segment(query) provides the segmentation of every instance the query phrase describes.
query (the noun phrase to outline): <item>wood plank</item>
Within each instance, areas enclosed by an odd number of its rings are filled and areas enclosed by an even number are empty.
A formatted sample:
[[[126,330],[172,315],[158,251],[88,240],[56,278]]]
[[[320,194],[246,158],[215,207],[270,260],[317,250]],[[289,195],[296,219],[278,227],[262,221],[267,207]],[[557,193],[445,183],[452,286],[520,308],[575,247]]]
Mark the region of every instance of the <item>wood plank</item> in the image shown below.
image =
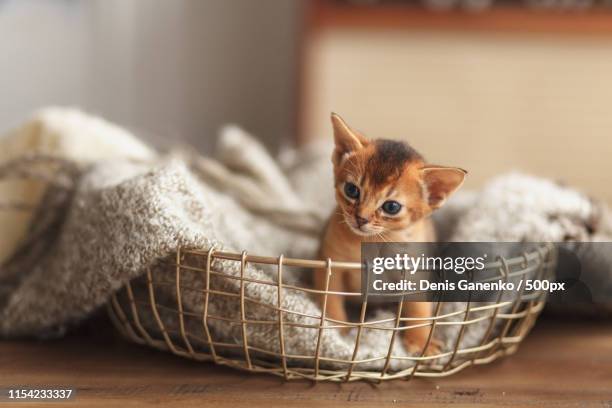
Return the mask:
[[[217,406],[282,407],[315,404],[319,407],[333,407],[346,404],[381,407],[408,404],[439,406],[455,403],[461,406],[490,406],[499,404],[513,406],[612,406],[612,325],[600,323],[578,323],[542,322],[515,355],[487,366],[473,367],[451,377],[431,380],[393,381],[375,385],[361,382],[348,384],[312,383],[307,381],[285,382],[277,377],[248,374],[206,363],[195,362],[127,343],[121,339],[91,335],[75,335],[62,340],[45,342],[25,341],[0,342],[0,388],[12,385],[50,385],[78,387],[75,403],[67,406],[102,407],[118,405],[133,407],[155,405],[189,407],[212,405]],[[49,405],[20,403],[19,407]],[[97,333],[109,331],[104,327]]]
[[[557,33],[570,34],[612,34],[612,10],[596,9],[585,11],[537,10],[514,6],[498,6],[479,12],[470,12],[459,10],[454,10],[441,12],[431,11],[418,6],[402,4],[386,4],[374,6],[347,5],[327,0],[319,0],[311,6],[306,24],[312,29],[330,29],[349,28],[372,29],[412,29],[457,30]]]

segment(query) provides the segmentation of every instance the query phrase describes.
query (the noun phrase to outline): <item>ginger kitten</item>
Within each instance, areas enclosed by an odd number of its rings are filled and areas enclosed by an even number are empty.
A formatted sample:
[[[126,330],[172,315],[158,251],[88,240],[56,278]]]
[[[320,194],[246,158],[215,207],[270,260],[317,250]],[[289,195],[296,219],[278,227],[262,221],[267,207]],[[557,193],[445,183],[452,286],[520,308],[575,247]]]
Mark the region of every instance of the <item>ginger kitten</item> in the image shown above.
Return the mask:
[[[336,114],[331,114],[336,148],[332,156],[337,207],[331,216],[325,230],[320,250],[321,259],[328,259],[361,262],[361,242],[435,242],[435,234],[432,221],[427,217],[443,204],[448,197],[462,185],[467,172],[459,168],[426,164],[422,156],[406,143],[384,139],[370,140],[352,129]],[[329,283],[329,291],[360,292],[361,280],[360,274],[348,271],[334,270]],[[404,330],[403,342],[409,351],[415,353],[423,350],[430,332],[430,326]],[[347,322],[344,297],[340,295],[327,295],[327,318]],[[402,307],[404,317],[428,317],[432,315],[431,304],[426,302],[406,302]],[[316,270],[314,282],[317,290],[325,290],[326,270]],[[440,343],[433,338],[425,353],[430,355],[439,352]],[[418,324],[422,322],[414,321],[410,324]]]

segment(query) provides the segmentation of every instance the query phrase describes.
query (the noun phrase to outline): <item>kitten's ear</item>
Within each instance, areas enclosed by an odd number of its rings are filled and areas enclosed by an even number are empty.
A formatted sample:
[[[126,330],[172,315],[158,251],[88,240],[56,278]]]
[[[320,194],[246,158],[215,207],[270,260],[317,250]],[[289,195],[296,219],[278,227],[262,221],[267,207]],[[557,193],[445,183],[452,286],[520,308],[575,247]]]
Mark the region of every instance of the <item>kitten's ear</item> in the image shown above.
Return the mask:
[[[428,204],[432,209],[436,209],[442,206],[448,197],[458,189],[460,188],[464,181],[467,171],[454,167],[447,167],[431,165],[427,165],[421,169],[424,185],[428,193]]]
[[[354,152],[362,148],[369,143],[364,137],[350,128],[338,114],[332,112],[331,118],[334,134],[335,149],[333,157],[333,161],[336,166],[339,163],[344,155]]]

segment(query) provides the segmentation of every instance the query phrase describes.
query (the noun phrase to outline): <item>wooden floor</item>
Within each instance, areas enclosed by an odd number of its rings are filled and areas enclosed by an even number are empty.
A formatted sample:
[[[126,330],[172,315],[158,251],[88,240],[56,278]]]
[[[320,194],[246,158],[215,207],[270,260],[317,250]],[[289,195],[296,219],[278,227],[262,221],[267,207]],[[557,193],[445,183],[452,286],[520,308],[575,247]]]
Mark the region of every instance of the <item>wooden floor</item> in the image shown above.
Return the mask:
[[[175,406],[186,407],[219,406],[278,407],[297,406],[333,407],[346,405],[383,407],[413,404],[420,406],[440,406],[453,403],[465,406],[572,406],[581,407],[588,406],[612,408],[612,325],[608,323],[582,323],[540,322],[516,355],[486,366],[472,367],[446,379],[385,382],[380,385],[361,383],[340,384],[301,382],[286,382],[276,377],[246,374],[204,363],[197,363],[131,344],[110,336],[98,337],[82,333],[60,340],[45,342],[0,342],[0,388],[12,385],[64,385],[78,388],[76,398],[66,405],[74,407],[106,407]],[[56,406],[60,404],[42,403],[37,406]],[[36,406],[20,402],[17,407]],[[0,408],[10,404],[0,402]]]

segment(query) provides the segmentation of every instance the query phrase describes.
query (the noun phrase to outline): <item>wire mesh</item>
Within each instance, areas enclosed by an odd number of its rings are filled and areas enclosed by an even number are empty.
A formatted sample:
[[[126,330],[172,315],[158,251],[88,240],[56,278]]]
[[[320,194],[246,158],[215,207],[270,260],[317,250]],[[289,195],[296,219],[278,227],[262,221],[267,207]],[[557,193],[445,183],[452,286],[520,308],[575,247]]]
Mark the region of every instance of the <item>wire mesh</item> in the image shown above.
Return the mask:
[[[471,365],[487,364],[502,356],[514,353],[534,324],[545,303],[546,291],[519,292],[514,299],[485,303],[465,302],[461,308],[449,312],[442,309],[442,302],[435,302],[431,317],[414,319],[402,315],[402,302],[398,300],[395,315],[392,319],[367,320],[368,299],[359,292],[329,291],[329,276],[338,269],[361,273],[360,263],[287,258],[283,256],[267,257],[218,251],[213,247],[206,251],[178,248],[176,256],[166,262],[174,271],[174,281],[169,281],[166,274],[157,274],[148,268],[142,286],[131,281],[109,301],[109,313],[118,330],[131,341],[200,361],[208,361],[250,372],[273,374],[288,379],[307,379],[319,381],[337,381],[409,379],[416,377],[439,377],[451,375]],[[500,257],[486,266],[498,270],[500,280],[523,278],[552,279],[556,262],[556,246],[545,243],[536,250],[511,258]],[[342,328],[357,329],[350,359],[343,359],[322,354],[321,339],[325,330]],[[427,341],[421,352],[408,356],[394,355],[394,343],[403,331],[416,329],[424,324],[432,328]],[[392,331],[385,355],[375,359],[359,358],[360,342],[365,329]],[[336,321],[325,316],[328,295],[341,295],[359,299],[358,318],[351,321]],[[316,345],[311,355],[290,354],[287,350],[287,330],[294,327],[317,330]],[[323,297],[320,315],[314,315],[285,307],[283,301],[290,290]],[[302,268],[307,274],[324,268],[328,272],[325,290],[318,290],[306,283],[301,284],[285,281],[284,272],[287,267]],[[248,326],[269,325],[275,328],[275,347],[263,348],[249,343]],[[425,353],[437,329],[444,326],[451,326],[457,331],[451,346],[431,356]],[[237,300],[241,312],[234,318],[211,313],[212,296],[225,296]],[[277,288],[275,300],[268,303],[246,296],[245,287],[250,284],[267,285]],[[215,339],[213,326],[219,324],[238,325],[241,335],[233,341]],[[247,265],[272,267],[275,271],[273,280],[254,279],[246,273]],[[486,329],[476,345],[465,346],[462,339],[468,328],[475,324],[485,325]],[[199,292],[202,305],[197,312],[185,310],[183,300],[189,291]],[[211,280],[215,277],[236,281],[238,290],[226,291],[211,287]],[[214,260],[235,261],[239,266],[239,274],[233,274],[214,267]],[[249,318],[250,307],[270,308],[271,320]],[[182,276],[187,273],[201,274],[201,287],[187,287]],[[286,318],[290,314],[313,318],[316,324],[297,323]],[[392,369],[390,361],[410,360],[413,365],[400,369]],[[171,288],[175,296],[162,302],[160,288]],[[381,369],[364,369],[362,365],[380,360]],[[168,316],[174,316],[178,322],[175,330],[167,324]],[[142,317],[144,313],[152,315],[153,324],[145,324]],[[198,321],[198,331],[185,322]]]

